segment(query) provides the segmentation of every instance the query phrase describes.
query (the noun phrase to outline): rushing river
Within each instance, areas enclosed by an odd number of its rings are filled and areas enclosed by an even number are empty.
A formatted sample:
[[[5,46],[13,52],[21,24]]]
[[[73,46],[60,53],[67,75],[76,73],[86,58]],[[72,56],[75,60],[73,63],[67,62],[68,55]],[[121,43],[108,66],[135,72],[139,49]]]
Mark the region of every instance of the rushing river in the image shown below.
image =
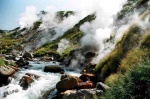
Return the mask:
[[[53,73],[49,73],[43,72],[44,67],[47,65],[59,65],[59,63],[57,62],[30,62],[30,64],[28,65],[30,65],[28,69],[22,69],[19,71],[15,73],[16,77],[12,79],[9,85],[2,87],[0,87],[0,99],[44,99],[42,98],[45,93],[54,88],[55,88],[56,83],[60,80],[60,78],[61,74]],[[27,90],[22,90],[22,88],[19,84],[20,79],[27,73],[30,73],[35,74],[40,76],[40,78],[36,80],[35,78],[34,81],[31,85]],[[70,74],[78,76],[78,74],[71,72],[67,72],[65,73]],[[50,99],[50,95],[49,98],[47,99]]]

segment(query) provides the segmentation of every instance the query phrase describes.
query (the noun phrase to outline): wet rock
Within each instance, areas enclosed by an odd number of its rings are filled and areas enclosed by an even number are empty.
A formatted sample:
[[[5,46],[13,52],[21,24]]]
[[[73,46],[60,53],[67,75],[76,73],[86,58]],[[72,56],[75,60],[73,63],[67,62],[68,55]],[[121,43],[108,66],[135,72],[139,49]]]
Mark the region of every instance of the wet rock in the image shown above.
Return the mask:
[[[97,89],[105,91],[110,89],[110,87],[101,82],[98,82],[96,85],[96,87]]]
[[[95,74],[97,72],[95,70],[96,64],[92,63],[88,63],[87,65],[86,63],[84,70],[86,70],[87,73],[91,73]],[[84,73],[84,71],[80,72],[83,73]]]
[[[26,51],[25,52],[23,55],[23,59],[24,58],[27,60],[32,60],[33,58],[33,54]]]
[[[15,70],[12,68],[8,66],[0,66],[0,86],[5,85],[7,85],[9,83],[9,79],[8,78],[13,75],[15,74]]]
[[[30,83],[34,82],[33,78],[27,75],[26,75],[22,77],[19,83],[19,84],[23,89],[24,90],[28,89],[28,87],[32,84]]]
[[[63,92],[60,92],[57,97],[60,99],[65,95],[69,95],[73,93],[76,93],[76,90],[67,90]]]
[[[16,61],[11,60],[7,60],[5,59],[4,61],[6,66],[7,65],[17,66],[18,65],[14,62]]]
[[[61,75],[61,76],[60,80],[62,80],[69,77],[73,77],[70,75],[65,74]]]
[[[19,68],[15,66],[12,66],[10,67],[16,71],[21,70]]]
[[[64,72],[64,69],[60,68],[62,67],[56,66],[45,66],[44,71],[45,72],[51,72],[56,73],[60,73]]]
[[[19,58],[21,59],[17,60],[16,64],[20,67],[22,67],[28,65],[30,65],[28,64],[30,63],[23,58]]]
[[[87,89],[94,88],[95,87],[92,81],[85,81],[87,82],[82,82],[78,84],[78,88],[81,89]]]
[[[61,75],[60,81],[61,80],[62,80],[69,77],[74,77],[78,82],[79,83],[83,82],[79,77],[75,76],[67,75],[68,74],[65,74]]]
[[[45,56],[41,58],[41,61],[47,61],[45,62],[53,61],[55,59],[53,57],[49,57]]]
[[[12,68],[8,66],[0,66],[0,74],[6,76],[10,76],[14,74],[15,72],[16,71]]]
[[[15,60],[13,61],[17,60],[14,58],[17,56],[13,55],[5,55],[5,59],[8,60]]]
[[[67,92],[67,93],[63,95],[61,99],[95,99],[99,97],[103,92],[102,90],[90,89],[82,89],[75,91],[71,92]]]
[[[37,79],[41,77],[35,74],[29,73],[24,74],[27,75],[35,79]]]
[[[67,90],[74,89],[78,86],[78,82],[76,78],[74,77],[68,77],[66,78],[65,78],[60,81],[56,84],[56,87],[58,91],[63,91]]]
[[[95,74],[85,73],[83,74],[79,77],[79,78],[85,82],[89,80],[93,82],[95,85],[97,81],[96,79],[96,75]]]
[[[86,59],[88,59],[93,58],[96,54],[93,52],[88,52],[84,55]]]

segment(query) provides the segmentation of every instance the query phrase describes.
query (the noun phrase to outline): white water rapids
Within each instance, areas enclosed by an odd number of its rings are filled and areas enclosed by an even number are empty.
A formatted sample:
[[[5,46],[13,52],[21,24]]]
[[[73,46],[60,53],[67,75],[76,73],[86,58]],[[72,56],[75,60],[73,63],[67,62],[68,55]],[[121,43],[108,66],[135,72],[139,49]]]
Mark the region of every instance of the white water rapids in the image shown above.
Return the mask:
[[[38,98],[43,99],[42,97],[45,93],[54,88],[56,84],[60,79],[61,74],[55,73],[49,73],[43,72],[43,68],[47,65],[59,65],[59,63],[58,62],[52,63],[54,62],[30,62],[30,68],[26,69],[22,69],[15,74],[16,76],[16,78],[13,78],[10,83],[9,85],[2,87],[0,87],[0,99],[40,99]],[[27,90],[22,90],[22,88],[19,84],[20,79],[27,73],[30,73],[35,74],[41,77],[38,80],[34,79],[34,81],[31,85]],[[71,74],[75,75],[74,73],[70,72],[66,72],[67,74]]]

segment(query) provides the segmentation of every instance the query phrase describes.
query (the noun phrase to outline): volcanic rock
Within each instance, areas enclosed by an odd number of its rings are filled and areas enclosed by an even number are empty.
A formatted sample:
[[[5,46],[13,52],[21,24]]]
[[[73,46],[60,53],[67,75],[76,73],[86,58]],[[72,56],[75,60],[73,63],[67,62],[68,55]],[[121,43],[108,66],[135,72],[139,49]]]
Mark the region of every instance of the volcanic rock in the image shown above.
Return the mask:
[[[78,86],[78,82],[76,78],[74,77],[68,77],[66,78],[65,78],[60,81],[56,84],[56,87],[58,91],[63,91],[67,90],[74,89]]]
[[[57,73],[61,73],[65,71],[60,67],[58,66],[46,66],[45,65],[44,72],[50,72]]]
[[[10,82],[8,82],[8,78],[14,74],[15,74],[15,70],[12,68],[8,66],[0,66],[0,86],[5,85],[6,85]]]

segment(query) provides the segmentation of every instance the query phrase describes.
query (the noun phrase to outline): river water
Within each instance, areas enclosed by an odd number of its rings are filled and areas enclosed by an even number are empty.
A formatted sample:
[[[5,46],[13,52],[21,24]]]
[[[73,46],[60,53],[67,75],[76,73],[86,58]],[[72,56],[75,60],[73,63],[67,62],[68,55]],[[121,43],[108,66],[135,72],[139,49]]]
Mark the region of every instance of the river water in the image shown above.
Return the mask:
[[[54,88],[55,88],[56,83],[60,80],[61,74],[55,73],[49,73],[43,72],[44,67],[47,65],[59,65],[59,63],[57,62],[38,62],[34,61],[36,62],[30,62],[30,64],[28,65],[30,65],[28,69],[22,69],[15,74],[16,76],[14,79],[13,77],[9,85],[2,87],[0,87],[0,99],[43,99],[42,97],[45,93]],[[21,88],[19,84],[20,79],[27,73],[30,73],[35,74],[40,76],[40,78],[36,80],[35,78],[34,81],[31,85],[27,90],[22,90],[22,86]],[[77,76],[81,75],[80,74],[72,72],[70,72],[66,71],[65,73]]]

